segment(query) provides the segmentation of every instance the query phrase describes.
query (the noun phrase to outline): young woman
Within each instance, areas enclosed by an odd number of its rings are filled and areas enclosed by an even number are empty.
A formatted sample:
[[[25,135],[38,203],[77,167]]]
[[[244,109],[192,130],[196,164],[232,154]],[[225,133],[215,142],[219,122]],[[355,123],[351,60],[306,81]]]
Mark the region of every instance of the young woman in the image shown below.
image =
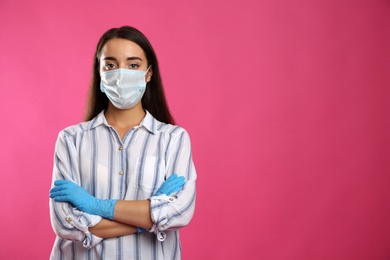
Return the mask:
[[[154,50],[145,36],[134,27],[125,26],[108,30],[99,40],[95,54],[86,121],[74,126],[69,127],[60,132],[56,145],[52,187],[50,194],[51,223],[57,236],[51,255],[51,259],[181,259],[181,249],[178,230],[188,224],[193,216],[195,204],[195,186],[196,174],[192,159],[190,139],[186,131],[179,126],[175,126],[165,100],[157,59]]]

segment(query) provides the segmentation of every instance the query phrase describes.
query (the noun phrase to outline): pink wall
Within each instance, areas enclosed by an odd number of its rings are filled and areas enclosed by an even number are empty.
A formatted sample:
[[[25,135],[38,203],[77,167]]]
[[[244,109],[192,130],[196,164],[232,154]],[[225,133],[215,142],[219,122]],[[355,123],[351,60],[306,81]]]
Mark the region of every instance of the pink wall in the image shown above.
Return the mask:
[[[192,138],[194,158],[199,176],[197,208],[193,222],[181,232],[185,259],[301,259],[390,259],[390,169],[389,165],[390,129],[389,117],[390,55],[390,5],[388,0],[276,0],[208,1],[119,1],[28,1],[0,0],[0,79],[2,120],[0,154],[1,179],[0,184],[0,259],[47,259],[54,239],[49,220],[48,199],[54,144],[58,132],[63,128],[81,121],[90,74],[93,52],[99,37],[108,28],[128,24],[139,28],[148,36],[158,53],[169,102],[178,123],[188,130]]]

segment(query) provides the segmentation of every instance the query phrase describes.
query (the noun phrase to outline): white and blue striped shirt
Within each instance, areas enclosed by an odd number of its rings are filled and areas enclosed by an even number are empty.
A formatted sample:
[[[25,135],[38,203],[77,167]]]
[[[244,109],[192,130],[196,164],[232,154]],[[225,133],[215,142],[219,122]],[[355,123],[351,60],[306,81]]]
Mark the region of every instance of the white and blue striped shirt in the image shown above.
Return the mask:
[[[57,235],[50,259],[181,259],[181,249],[178,229],[187,225],[193,216],[195,205],[195,189],[196,173],[192,159],[190,140],[188,134],[183,128],[159,122],[148,111],[140,125],[130,130],[121,141],[117,132],[107,123],[103,111],[92,120],[69,127],[60,132],[56,145],[55,152],[53,175],[53,180],[62,179],[72,180],[98,199],[142,200],[151,199],[151,217],[154,224],[150,232],[146,232],[113,238],[105,239],[100,238],[88,232],[88,227],[92,227],[101,221],[102,217],[82,212],[73,207],[70,203],[50,201],[50,210],[52,227]],[[172,195],[172,199],[164,195],[152,197],[159,187],[173,172],[185,177],[186,183],[181,192]]]

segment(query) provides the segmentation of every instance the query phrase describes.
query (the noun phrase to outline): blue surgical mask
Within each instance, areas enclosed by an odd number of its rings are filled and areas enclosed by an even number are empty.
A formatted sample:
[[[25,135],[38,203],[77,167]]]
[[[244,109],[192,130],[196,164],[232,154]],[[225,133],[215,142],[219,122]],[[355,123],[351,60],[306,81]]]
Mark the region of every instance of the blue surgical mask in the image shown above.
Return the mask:
[[[103,72],[100,73],[101,79],[100,88],[103,93],[105,93],[108,98],[116,108],[121,109],[128,109],[134,107],[141,99],[146,89],[146,85],[145,76],[149,70],[150,66],[146,72],[137,70],[122,69],[122,68],[117,69]]]

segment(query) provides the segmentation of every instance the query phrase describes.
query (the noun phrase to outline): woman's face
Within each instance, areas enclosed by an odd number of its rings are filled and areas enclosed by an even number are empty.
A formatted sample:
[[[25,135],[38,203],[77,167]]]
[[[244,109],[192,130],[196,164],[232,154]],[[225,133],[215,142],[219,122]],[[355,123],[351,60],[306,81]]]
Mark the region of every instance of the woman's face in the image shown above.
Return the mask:
[[[144,52],[140,46],[133,42],[129,40],[119,38],[115,38],[108,41],[103,47],[99,58],[100,68],[100,72],[108,71],[113,70],[120,68],[132,70],[137,70],[146,71],[148,68],[148,63]],[[152,75],[152,68],[150,68],[148,72],[145,76],[146,82],[149,82]]]

